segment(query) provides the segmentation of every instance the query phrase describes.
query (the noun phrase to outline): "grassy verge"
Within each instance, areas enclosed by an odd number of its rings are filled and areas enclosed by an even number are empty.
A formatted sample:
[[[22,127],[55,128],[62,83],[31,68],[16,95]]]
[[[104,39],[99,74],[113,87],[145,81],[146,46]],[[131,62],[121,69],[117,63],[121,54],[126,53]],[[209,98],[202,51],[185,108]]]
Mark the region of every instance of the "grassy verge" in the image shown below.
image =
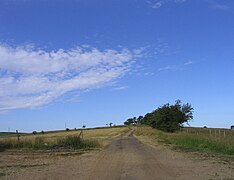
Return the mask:
[[[231,139],[218,138],[214,138],[207,136],[200,135],[190,134],[184,132],[170,133],[165,133],[161,131],[153,129],[149,127],[137,127],[136,134],[137,135],[149,136],[153,138],[155,138],[160,142],[173,145],[175,147],[185,150],[196,151],[210,153],[216,153],[226,155],[234,155],[234,140],[230,138]]]
[[[98,147],[101,145],[95,140],[89,140],[80,138],[78,135],[69,135],[65,137],[60,137],[53,141],[45,141],[45,138],[41,137],[37,137],[33,139],[26,139],[18,141],[14,139],[7,139],[3,141],[0,142],[0,151],[3,151],[9,149],[22,149],[41,150],[51,150],[70,149],[88,149]]]

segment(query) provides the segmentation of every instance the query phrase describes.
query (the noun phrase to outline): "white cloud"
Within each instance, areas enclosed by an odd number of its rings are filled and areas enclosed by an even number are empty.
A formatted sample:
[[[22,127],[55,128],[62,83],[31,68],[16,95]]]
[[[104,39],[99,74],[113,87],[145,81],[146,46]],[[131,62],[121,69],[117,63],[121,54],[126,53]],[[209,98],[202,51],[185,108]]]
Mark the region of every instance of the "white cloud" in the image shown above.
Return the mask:
[[[192,61],[188,61],[184,63],[185,66],[190,65],[195,63]]]
[[[169,3],[182,3],[187,1],[185,0],[148,0],[146,1],[149,6],[150,7],[154,9],[157,9],[163,6],[164,4]]]
[[[184,66],[188,66],[194,64],[194,62],[192,61],[188,61],[182,64],[174,65],[170,65],[163,67],[159,68],[158,71],[160,72],[165,71],[168,72],[166,71],[171,71],[172,70],[173,71],[182,70],[186,67]]]
[[[128,89],[128,86],[117,86],[119,87],[114,87],[113,90],[124,90]]]
[[[224,4],[213,3],[212,6],[212,8],[219,10],[226,10],[230,9],[230,7]]]
[[[181,69],[180,66],[174,65],[169,65],[158,69],[158,71],[163,71],[176,70],[180,70]]]
[[[0,45],[0,111],[4,111],[21,108],[32,108],[41,106],[49,103],[61,96],[71,91],[78,90],[82,90],[99,87],[111,82],[116,79],[121,77],[130,70],[137,57],[140,57],[141,51],[137,50],[132,51],[125,49],[118,51],[112,49],[108,49],[103,51],[91,47],[85,48],[78,47],[68,50],[60,49],[56,51],[52,51],[48,52],[43,50],[33,48],[32,46],[16,47],[11,47],[4,45]]]

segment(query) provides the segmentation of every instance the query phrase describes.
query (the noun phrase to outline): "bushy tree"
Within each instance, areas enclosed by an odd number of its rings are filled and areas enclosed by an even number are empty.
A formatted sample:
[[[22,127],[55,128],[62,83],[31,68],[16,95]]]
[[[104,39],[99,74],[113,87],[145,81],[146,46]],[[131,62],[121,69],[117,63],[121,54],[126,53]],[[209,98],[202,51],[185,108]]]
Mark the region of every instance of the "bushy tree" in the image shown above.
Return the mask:
[[[127,119],[124,123],[124,125],[132,125],[134,121],[134,119],[132,118]]]
[[[168,132],[173,132],[177,130],[181,127],[183,123],[186,123],[193,118],[193,109],[190,104],[182,104],[180,100],[177,100],[175,104],[175,105],[166,104],[160,107],[151,113],[150,118],[150,122],[147,122],[154,128],[155,128]]]
[[[139,116],[137,119],[137,124],[141,124],[144,117],[143,116]]]
[[[147,113],[143,118],[143,116],[139,116],[138,118],[135,117],[127,119],[124,123],[126,125],[140,124],[144,124],[149,125],[155,128],[168,132],[173,132],[179,129],[183,124],[183,123],[187,123],[190,121],[189,120],[193,119],[193,109],[191,105],[192,104],[186,103],[188,104],[182,104],[180,100],[177,100],[174,105],[166,104],[158,108],[152,112],[151,113]]]
[[[151,123],[153,119],[153,113],[147,113],[144,117],[141,122],[141,124],[151,125]]]
[[[127,119],[124,123],[126,125],[132,125],[141,124],[142,119],[143,121],[143,116],[139,116],[138,118],[135,117]]]
[[[192,106],[188,103],[186,104],[182,104],[180,100],[177,100],[174,105],[166,104],[158,108],[152,112],[145,115],[143,119],[141,119],[140,123],[143,124],[149,125],[155,128],[168,132],[173,132],[177,130],[181,127],[183,123],[187,123],[190,121],[189,120],[193,119],[193,110]]]

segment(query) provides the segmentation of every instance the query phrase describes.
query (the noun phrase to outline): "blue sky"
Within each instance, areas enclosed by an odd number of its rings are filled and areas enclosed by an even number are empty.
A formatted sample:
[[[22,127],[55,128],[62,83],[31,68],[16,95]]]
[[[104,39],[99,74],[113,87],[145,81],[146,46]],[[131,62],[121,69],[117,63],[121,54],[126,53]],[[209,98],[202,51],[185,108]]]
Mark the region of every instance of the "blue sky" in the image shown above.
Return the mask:
[[[0,5],[0,131],[16,130],[29,132],[36,130],[64,129],[65,125],[70,128],[80,127],[84,124],[88,127],[103,126],[107,123],[121,124],[129,117],[143,115],[166,103],[174,103],[175,100],[180,99],[185,103],[190,102],[194,108],[194,120],[189,123],[193,126],[223,127],[228,128],[234,123],[234,80],[234,2],[230,0],[68,0],[37,0],[1,0]]]

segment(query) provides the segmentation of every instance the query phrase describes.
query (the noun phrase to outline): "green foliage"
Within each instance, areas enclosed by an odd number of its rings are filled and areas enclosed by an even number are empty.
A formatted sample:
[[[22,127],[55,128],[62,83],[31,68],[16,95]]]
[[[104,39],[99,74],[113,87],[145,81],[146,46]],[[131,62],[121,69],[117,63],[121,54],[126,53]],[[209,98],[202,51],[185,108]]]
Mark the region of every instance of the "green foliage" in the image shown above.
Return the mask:
[[[180,100],[177,100],[175,104],[175,105],[166,104],[156,109],[156,110],[151,113],[147,113],[143,119],[142,122],[142,124],[146,124],[163,131],[169,132],[173,132],[177,131],[181,127],[183,123],[188,123],[189,120],[193,118],[193,109],[190,104],[184,104],[182,105]]]
[[[134,121],[133,118],[131,118],[127,119],[124,123],[126,125],[132,125]]]
[[[138,118],[135,117],[127,119],[124,123],[124,125],[132,125],[141,124],[142,121],[144,117],[143,116],[139,116]]]

